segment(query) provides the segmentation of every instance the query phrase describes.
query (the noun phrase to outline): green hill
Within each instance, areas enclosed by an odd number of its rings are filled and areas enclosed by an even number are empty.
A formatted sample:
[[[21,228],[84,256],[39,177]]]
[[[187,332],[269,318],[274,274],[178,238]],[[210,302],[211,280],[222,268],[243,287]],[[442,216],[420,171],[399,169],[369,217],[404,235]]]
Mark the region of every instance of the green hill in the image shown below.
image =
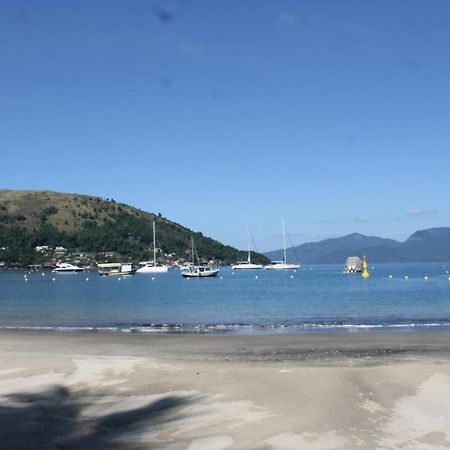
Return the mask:
[[[35,246],[48,246],[52,249],[58,246],[66,248],[68,253],[85,252],[95,261],[110,259],[139,261],[150,259],[153,246],[152,221],[156,221],[158,255],[162,259],[166,253],[173,260],[190,260],[190,242],[193,235],[200,258],[207,260],[211,259],[227,264],[246,257],[245,253],[217,241],[153,213],[149,213],[115,201],[92,196],[60,193],[48,191],[30,191],[0,190],[0,260],[9,265],[25,265],[44,261],[50,258],[48,254],[36,252]],[[267,261],[267,257],[254,253],[254,261],[263,263]]]

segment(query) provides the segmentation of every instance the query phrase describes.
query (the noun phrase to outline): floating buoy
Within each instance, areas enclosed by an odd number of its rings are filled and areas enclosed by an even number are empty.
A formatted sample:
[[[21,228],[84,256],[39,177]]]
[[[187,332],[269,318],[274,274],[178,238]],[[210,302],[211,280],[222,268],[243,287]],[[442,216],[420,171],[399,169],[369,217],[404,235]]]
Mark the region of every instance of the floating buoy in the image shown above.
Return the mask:
[[[42,273],[42,276],[45,276],[45,273]]]
[[[89,278],[87,276],[85,280],[88,281],[89,281]]]
[[[362,278],[366,279],[369,278],[370,274],[367,269],[368,268],[368,264],[366,260],[365,256],[363,257],[362,270],[362,275],[361,273]]]
[[[24,278],[27,278],[27,274],[24,274]]]
[[[409,278],[407,275],[403,278],[406,280],[410,279]]]
[[[230,273],[233,275],[236,273],[232,272]]]
[[[220,276],[220,279],[223,279],[223,276]]]
[[[257,274],[255,277],[255,279],[258,279],[259,278]]]
[[[118,281],[121,281],[121,277],[120,278],[119,276]]]
[[[290,278],[293,279],[295,277],[292,275],[290,275]]]
[[[155,281],[155,277],[152,277],[151,280],[154,281]]]
[[[428,280],[428,276],[424,276],[424,280],[427,281]]]
[[[28,279],[26,278],[23,280],[26,282],[28,282]]]
[[[391,279],[394,277],[390,274],[389,277]]]
[[[52,281],[55,282],[56,280],[56,278],[52,278]]]

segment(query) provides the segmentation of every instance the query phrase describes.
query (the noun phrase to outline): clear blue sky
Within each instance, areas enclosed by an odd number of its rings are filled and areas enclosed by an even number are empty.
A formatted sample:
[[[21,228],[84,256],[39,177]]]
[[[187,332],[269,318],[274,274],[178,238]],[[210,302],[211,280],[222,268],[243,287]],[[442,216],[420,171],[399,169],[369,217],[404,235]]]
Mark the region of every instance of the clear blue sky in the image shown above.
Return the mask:
[[[260,250],[280,248],[280,218],[284,217],[295,243],[356,232],[403,239],[416,229],[450,225],[449,188],[450,146],[450,1],[276,1],[262,0],[192,1],[109,0],[99,1],[1,0],[0,5],[0,119],[1,187],[17,189],[46,189],[110,197],[162,215],[232,245],[246,248],[246,223],[250,225]]]

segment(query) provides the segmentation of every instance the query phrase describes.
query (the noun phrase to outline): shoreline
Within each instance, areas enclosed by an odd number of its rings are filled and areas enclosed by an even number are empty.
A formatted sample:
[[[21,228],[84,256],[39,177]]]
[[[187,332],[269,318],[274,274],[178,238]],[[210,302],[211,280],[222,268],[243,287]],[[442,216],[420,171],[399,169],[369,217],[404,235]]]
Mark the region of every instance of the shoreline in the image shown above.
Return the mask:
[[[184,355],[201,355],[206,361],[212,357],[220,358],[230,354],[234,360],[255,360],[273,362],[281,361],[310,362],[316,360],[332,362],[347,358],[364,361],[370,359],[371,365],[379,358],[387,357],[408,358],[412,357],[432,359],[438,357],[450,358],[450,331],[428,332],[401,332],[383,333],[363,332],[340,334],[287,334],[247,335],[229,334],[151,333],[86,330],[63,330],[47,329],[43,330],[27,329],[0,329],[0,343],[8,342],[29,341],[33,342],[42,339],[48,343],[74,342],[100,346],[122,345],[129,350],[136,348],[136,352],[150,344],[155,355],[165,351],[166,356],[178,352],[182,347]]]
[[[6,325],[0,326],[0,331],[35,331],[113,333],[129,333],[155,335],[172,335],[245,336],[297,336],[320,335],[334,336],[345,335],[385,334],[450,333],[450,322],[434,322],[395,324],[313,324],[309,323],[303,324],[273,324],[269,325],[253,324],[206,324],[202,325],[182,324],[155,324],[112,326],[102,326],[86,325],[82,326],[70,325],[47,326],[43,325],[30,326],[26,325]]]
[[[256,449],[260,450],[378,448],[389,450],[401,448],[424,450],[450,447],[450,332],[430,333],[378,333],[331,335],[270,335],[260,336],[163,334],[28,330],[0,330],[0,441],[10,450],[29,448],[187,449],[194,450]]]

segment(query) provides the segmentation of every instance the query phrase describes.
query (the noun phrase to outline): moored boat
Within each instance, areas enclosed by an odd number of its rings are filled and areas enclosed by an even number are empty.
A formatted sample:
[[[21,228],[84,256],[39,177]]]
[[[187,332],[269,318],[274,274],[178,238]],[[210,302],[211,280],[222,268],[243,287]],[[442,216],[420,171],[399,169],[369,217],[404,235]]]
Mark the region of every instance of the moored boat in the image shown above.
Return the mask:
[[[193,266],[188,269],[183,270],[182,272],[182,276],[186,278],[195,278],[210,277],[214,277],[218,275],[219,269],[207,265],[205,266]]]
[[[153,222],[153,261],[144,261],[139,263],[140,267],[137,269],[136,273],[144,273],[142,274],[151,273],[163,273],[168,272],[169,266],[164,264],[158,265],[156,259],[156,237],[155,222]]]
[[[246,261],[239,261],[231,266],[232,270],[251,269],[262,269],[264,265],[251,263],[250,237],[250,231],[248,227],[247,229],[248,245],[248,256]]]
[[[206,264],[200,264],[198,256],[194,242],[194,240],[191,236],[192,265],[181,272],[182,276],[186,278],[199,278],[214,277],[218,275],[219,269]],[[194,264],[197,259],[198,264],[196,265]]]
[[[82,268],[69,263],[58,263],[56,267],[51,271],[54,273],[72,273],[81,272],[85,269]]]
[[[97,265],[99,269],[97,273],[101,276],[113,276],[115,275],[120,276],[133,275],[137,270],[133,268],[131,263],[101,263]]]
[[[284,220],[282,220],[283,240],[283,261],[272,261],[271,264],[265,266],[265,269],[270,270],[295,270],[300,268],[300,264],[290,263],[287,262],[286,246],[286,229],[285,225]]]

